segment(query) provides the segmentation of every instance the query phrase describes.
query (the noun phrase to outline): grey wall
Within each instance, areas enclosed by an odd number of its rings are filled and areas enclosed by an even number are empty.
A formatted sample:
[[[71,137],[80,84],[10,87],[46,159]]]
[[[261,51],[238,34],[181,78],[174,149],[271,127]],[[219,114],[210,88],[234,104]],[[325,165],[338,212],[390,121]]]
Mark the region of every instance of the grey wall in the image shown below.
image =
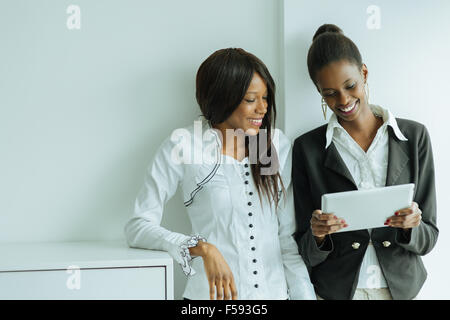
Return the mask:
[[[277,0],[208,0],[180,1],[99,0],[91,1],[38,0],[1,0],[0,5],[0,111],[0,178],[0,242],[58,241],[110,239],[123,239],[123,226],[133,210],[135,197],[143,181],[145,169],[160,143],[173,129],[189,125],[200,114],[195,99],[195,76],[200,63],[216,50],[227,47],[241,47],[257,55],[267,64],[275,79],[279,82],[279,13]],[[191,229],[179,193],[168,203],[162,224],[172,230],[189,234]],[[68,29],[67,21],[73,14],[65,12],[71,3],[80,6],[81,29]],[[175,266],[175,297],[180,298],[186,282],[180,267]]]
[[[21,242],[123,239],[122,229],[133,209],[135,197],[143,181],[145,170],[160,143],[173,129],[189,125],[200,114],[195,101],[195,74],[201,62],[215,50],[227,47],[241,47],[257,55],[267,64],[278,85],[279,127],[285,129],[292,138],[322,123],[319,97],[309,80],[305,67],[306,50],[318,25],[325,22],[338,23],[360,47],[370,71],[371,100],[391,108],[396,115],[419,120],[427,125],[432,136],[438,176],[438,196],[443,197],[448,191],[449,169],[444,164],[449,162],[446,122],[449,115],[444,96],[449,91],[448,72],[449,44],[441,41],[450,27],[447,19],[449,4],[445,0],[411,4],[407,1],[378,1],[382,14],[381,29],[369,31],[366,26],[368,1],[346,1],[345,6],[334,1],[264,0],[127,1],[123,0],[68,1],[62,0],[1,0],[0,5],[0,148],[0,243]],[[424,297],[445,297],[444,289],[448,282],[444,249],[449,240],[446,232],[447,218],[439,211],[441,235],[437,249],[425,259],[430,275],[424,291]],[[162,223],[168,229],[189,234],[191,228],[178,192],[167,205]],[[81,28],[69,30],[66,23],[71,14],[65,11],[73,3],[81,8]],[[175,265],[175,298],[181,298],[186,280],[179,267]]]
[[[450,169],[448,165],[450,161],[448,122],[450,110],[446,95],[450,90],[449,74],[450,70],[450,45],[448,38],[450,27],[450,2],[445,0],[436,0],[424,2],[403,0],[387,1],[348,0],[344,2],[320,0],[312,1],[284,0],[284,24],[283,64],[285,87],[285,131],[292,138],[325,123],[321,109],[321,98],[309,77],[306,62],[306,56],[314,34],[318,27],[324,23],[337,24],[358,46],[369,71],[370,102],[389,108],[396,117],[412,119],[425,124],[429,130],[432,141],[435,162],[438,209],[438,225],[440,232],[438,243],[434,250],[423,259],[429,275],[428,279],[419,295],[423,299],[448,299],[449,295],[445,290],[450,284],[450,278],[447,271],[450,266],[450,260],[445,253],[450,241],[449,231],[450,219],[446,212],[445,198],[449,192]],[[379,8],[379,29],[371,29],[377,25],[375,12],[371,9],[372,4]]]

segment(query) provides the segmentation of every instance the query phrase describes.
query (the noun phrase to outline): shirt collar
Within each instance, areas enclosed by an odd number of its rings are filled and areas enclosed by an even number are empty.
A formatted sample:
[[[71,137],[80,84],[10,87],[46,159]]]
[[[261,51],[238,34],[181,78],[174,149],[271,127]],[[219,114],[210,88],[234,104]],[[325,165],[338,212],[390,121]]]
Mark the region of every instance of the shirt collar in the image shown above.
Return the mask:
[[[399,129],[397,122],[395,118],[391,112],[387,109],[385,109],[377,105],[369,105],[373,113],[382,117],[385,125],[391,126],[397,138],[402,141],[406,141],[408,140]],[[344,130],[338,121],[337,116],[333,113],[328,123],[326,134],[326,144],[325,148],[328,148],[332,141],[335,130],[335,128],[340,128]]]

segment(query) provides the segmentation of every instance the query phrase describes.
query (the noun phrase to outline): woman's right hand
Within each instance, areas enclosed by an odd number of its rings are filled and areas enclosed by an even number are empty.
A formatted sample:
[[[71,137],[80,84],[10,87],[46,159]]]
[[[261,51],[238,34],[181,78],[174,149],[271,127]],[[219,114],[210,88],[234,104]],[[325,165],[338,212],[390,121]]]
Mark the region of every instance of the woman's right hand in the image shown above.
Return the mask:
[[[209,284],[210,300],[224,300],[237,299],[237,291],[233,275],[231,270],[220,251],[215,246],[210,243],[199,241],[198,246],[190,249],[198,248],[201,253],[196,255],[202,256],[203,261],[206,274]]]
[[[312,232],[315,237],[317,244],[321,244],[325,238],[326,234],[331,234],[343,228],[348,226],[344,219],[339,218],[333,214],[324,213],[320,210],[316,210],[312,213],[312,217],[310,221]]]

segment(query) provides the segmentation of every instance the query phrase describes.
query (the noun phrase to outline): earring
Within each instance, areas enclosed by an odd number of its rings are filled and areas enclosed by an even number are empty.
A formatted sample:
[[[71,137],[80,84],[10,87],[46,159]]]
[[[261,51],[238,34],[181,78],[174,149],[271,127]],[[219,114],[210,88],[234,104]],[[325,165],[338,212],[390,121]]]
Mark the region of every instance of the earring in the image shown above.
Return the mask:
[[[369,100],[370,94],[368,82],[366,81],[365,85],[364,86],[365,96],[367,105],[369,105]]]
[[[321,104],[324,117],[325,120],[327,120],[327,116],[326,115],[328,106],[327,105],[323,97],[322,98]]]

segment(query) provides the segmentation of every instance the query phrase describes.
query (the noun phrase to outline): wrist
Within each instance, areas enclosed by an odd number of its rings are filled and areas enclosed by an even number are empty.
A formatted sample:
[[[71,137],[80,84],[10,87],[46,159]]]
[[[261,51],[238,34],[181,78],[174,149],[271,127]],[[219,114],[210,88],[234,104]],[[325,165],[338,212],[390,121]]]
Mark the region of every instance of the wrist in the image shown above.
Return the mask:
[[[199,255],[203,257],[207,256],[211,249],[211,244],[207,242],[201,241],[199,241],[197,245],[199,253]]]
[[[199,240],[201,241],[198,241],[196,246],[192,247],[189,248],[189,249],[191,256],[199,256],[204,257],[208,255],[211,249],[212,244]]]
[[[324,241],[325,240],[325,236],[314,236],[316,243],[316,244],[320,246]]]

